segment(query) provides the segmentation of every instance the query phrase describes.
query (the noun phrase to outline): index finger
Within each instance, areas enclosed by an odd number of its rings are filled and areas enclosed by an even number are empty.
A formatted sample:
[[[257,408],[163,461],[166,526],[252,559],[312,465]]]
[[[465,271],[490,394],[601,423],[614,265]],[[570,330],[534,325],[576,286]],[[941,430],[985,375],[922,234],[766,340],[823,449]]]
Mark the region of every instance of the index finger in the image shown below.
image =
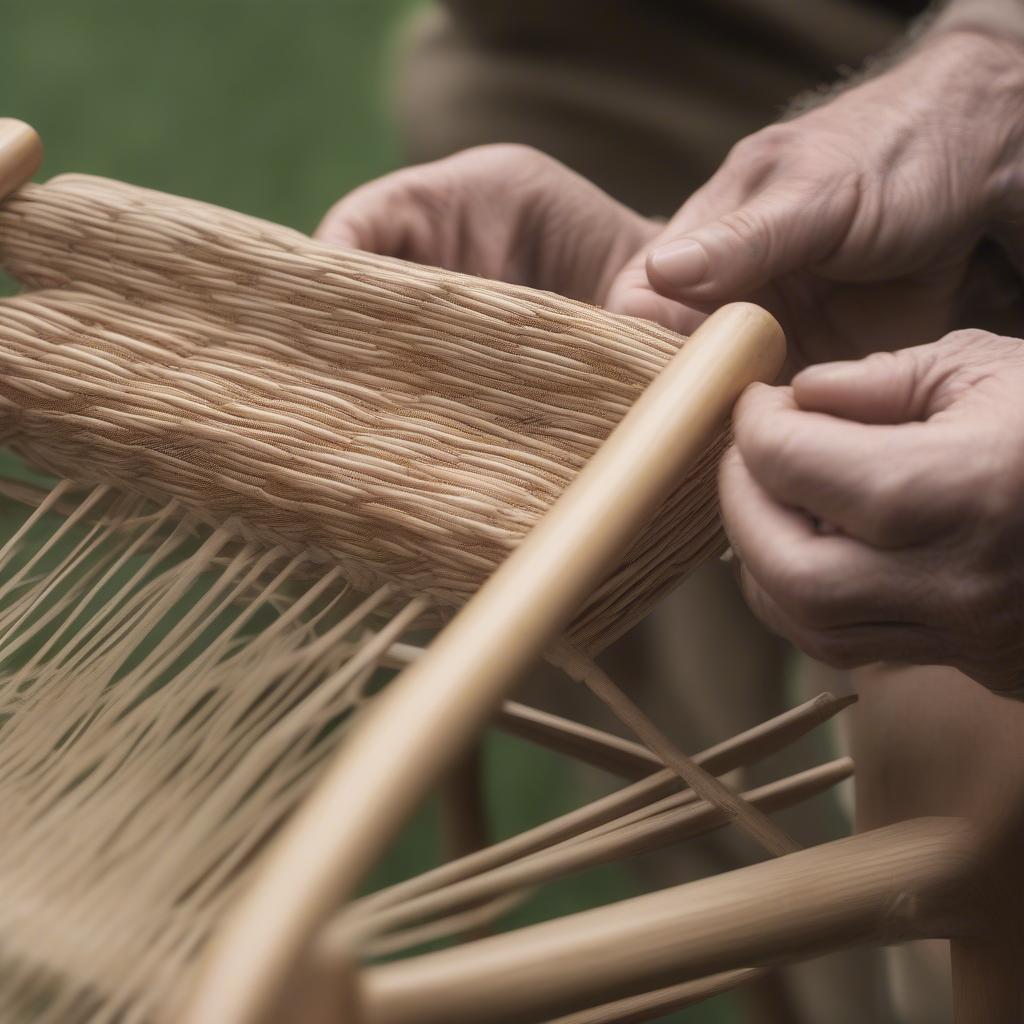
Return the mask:
[[[952,441],[943,425],[918,422],[895,425],[863,424],[797,408],[790,389],[754,385],[744,393],[734,412],[735,443],[753,477],[775,499],[840,528],[843,532],[879,547],[901,547],[934,537],[957,522],[957,513],[948,483]]]

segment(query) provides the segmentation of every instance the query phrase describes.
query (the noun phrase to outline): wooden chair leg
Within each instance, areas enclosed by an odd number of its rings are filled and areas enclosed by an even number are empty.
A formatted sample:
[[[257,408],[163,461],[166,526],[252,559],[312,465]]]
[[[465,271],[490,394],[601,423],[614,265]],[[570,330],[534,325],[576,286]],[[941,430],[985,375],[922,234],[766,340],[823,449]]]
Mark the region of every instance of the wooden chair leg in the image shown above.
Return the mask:
[[[489,845],[489,834],[483,780],[483,754],[481,745],[477,744],[461,757],[449,773],[440,791],[440,812],[443,853],[444,860],[454,860],[473,853]]]
[[[731,872],[442,951],[368,968],[360,974],[362,1024],[513,1024],[563,1013],[743,966],[784,963],[855,944],[889,943],[939,933],[964,919],[961,881],[973,862],[974,836],[963,822],[929,818],[888,827]]]

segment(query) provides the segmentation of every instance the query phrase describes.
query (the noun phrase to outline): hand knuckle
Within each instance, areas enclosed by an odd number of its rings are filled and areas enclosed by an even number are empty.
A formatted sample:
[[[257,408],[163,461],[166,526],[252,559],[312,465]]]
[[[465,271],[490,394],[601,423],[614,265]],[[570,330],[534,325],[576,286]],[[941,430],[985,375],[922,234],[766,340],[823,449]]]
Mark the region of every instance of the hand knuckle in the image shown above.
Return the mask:
[[[751,258],[760,261],[769,260],[776,247],[776,234],[770,222],[766,221],[757,211],[745,206],[727,213],[718,220],[719,227],[732,237],[734,242],[748,252]]]
[[[504,165],[510,163],[531,163],[535,164],[556,163],[553,159],[534,147],[523,143],[511,142],[503,142],[483,145],[464,151],[456,156],[456,160],[465,158],[469,159],[479,157]]]
[[[842,623],[846,616],[847,602],[838,581],[830,575],[808,566],[790,578],[786,609],[801,625],[811,629],[826,629]]]
[[[771,415],[765,409],[758,392],[754,392],[748,399],[746,405],[737,420],[736,431],[737,444],[743,454],[745,461],[752,467],[771,472],[773,476],[791,473],[799,463],[798,440],[790,422],[782,422],[780,417]]]
[[[994,571],[977,571],[962,574],[950,590],[953,612],[965,637],[986,638],[983,642],[994,642],[1007,626],[1012,627],[1014,596],[1003,575]]]
[[[935,346],[936,350],[943,354],[959,354],[963,349],[968,348],[974,349],[980,346],[989,346],[1004,340],[989,332],[978,328],[964,328],[949,333],[937,342]]]

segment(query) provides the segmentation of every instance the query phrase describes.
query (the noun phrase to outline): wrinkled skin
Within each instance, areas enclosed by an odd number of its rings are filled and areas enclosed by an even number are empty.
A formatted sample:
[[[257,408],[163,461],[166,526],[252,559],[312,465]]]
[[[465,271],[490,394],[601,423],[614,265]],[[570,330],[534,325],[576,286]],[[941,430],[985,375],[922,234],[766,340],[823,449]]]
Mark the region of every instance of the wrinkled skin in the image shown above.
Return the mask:
[[[1024,45],[967,32],[946,32],[923,44],[898,65],[792,120],[770,126],[738,143],[717,173],[664,226],[635,214],[562,165],[523,145],[491,145],[385,176],[346,195],[327,213],[316,234],[322,240],[570,295],[690,333],[707,312],[726,301],[751,298],[775,312],[786,330],[790,353],[789,373],[811,363],[932,341],[973,317],[974,324],[1020,308],[1020,283],[1009,271],[1011,262],[1024,269],[1024,160]],[[974,250],[983,236],[999,238],[1006,256],[979,258]],[[692,255],[682,265],[678,253],[687,245]]]
[[[977,318],[964,322],[964,310],[998,310],[1019,300],[1019,283],[1005,266],[990,267],[971,257],[982,235],[998,237],[1016,268],[1024,271],[1024,44],[965,32],[948,32],[924,42],[900,63],[793,120],[773,125],[739,142],[716,174],[688,200],[656,239],[632,260],[612,286],[609,307],[655,319],[686,333],[709,311],[723,302],[746,297],[774,311],[786,329],[793,369],[816,362],[933,341],[957,326],[981,326]]]
[[[502,281],[527,285],[602,305],[613,282],[630,257],[657,234],[659,224],[637,214],[555,160],[525,145],[483,145],[435,162],[398,171],[359,188],[339,200],[326,214],[315,235],[321,240]]]
[[[994,690],[1024,685],[1024,341],[965,330],[928,345],[853,361],[814,366],[797,375],[791,387],[754,386],[743,395],[734,412],[735,445],[723,462],[720,479],[723,518],[742,567],[742,585],[749,604],[762,620],[816,658],[844,667],[888,659],[954,665]]]

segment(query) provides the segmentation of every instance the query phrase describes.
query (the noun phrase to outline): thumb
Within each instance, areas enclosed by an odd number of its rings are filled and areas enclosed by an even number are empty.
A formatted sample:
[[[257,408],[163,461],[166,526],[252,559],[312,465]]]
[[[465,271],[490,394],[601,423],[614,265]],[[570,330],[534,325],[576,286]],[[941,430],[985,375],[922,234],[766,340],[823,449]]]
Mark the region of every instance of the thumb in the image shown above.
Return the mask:
[[[660,294],[705,307],[747,297],[783,274],[820,263],[841,244],[855,212],[855,196],[843,189],[823,189],[818,182],[788,180],[754,195],[749,201],[699,225],[673,231],[673,224],[646,256],[646,271],[651,287]]]
[[[704,313],[688,307],[672,299],[661,296],[650,287],[644,265],[647,252],[642,250],[638,255],[633,257],[618,274],[609,289],[604,304],[608,311],[653,321],[682,335],[690,335],[706,317]]]
[[[925,345],[894,352],[879,352],[859,360],[819,364],[800,371],[792,381],[794,400],[802,410],[823,413],[867,424],[896,424],[925,419],[930,412],[935,362],[934,345]]]

